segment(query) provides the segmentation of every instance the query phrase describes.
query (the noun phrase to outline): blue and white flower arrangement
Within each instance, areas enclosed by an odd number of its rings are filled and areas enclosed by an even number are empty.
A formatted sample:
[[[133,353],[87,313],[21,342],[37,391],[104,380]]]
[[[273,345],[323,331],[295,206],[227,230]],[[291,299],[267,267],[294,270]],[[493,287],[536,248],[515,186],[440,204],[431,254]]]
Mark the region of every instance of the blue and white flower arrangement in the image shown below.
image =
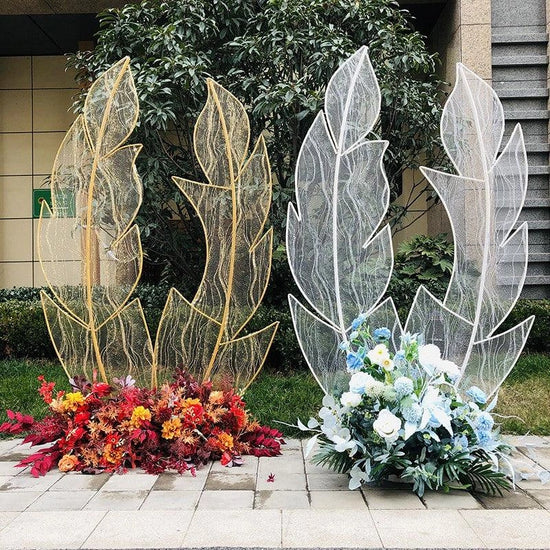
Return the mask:
[[[363,483],[378,482],[394,477],[413,484],[413,491],[421,497],[427,488],[433,490],[467,489],[500,494],[512,485],[505,472],[509,469],[507,455],[512,449],[501,440],[492,412],[496,399],[488,404],[486,394],[478,387],[471,387],[461,396],[456,385],[461,373],[457,365],[441,357],[440,349],[435,344],[424,344],[422,336],[406,334],[401,338],[401,348],[394,354],[390,351],[391,333],[387,328],[379,328],[370,333],[363,315],[354,320],[352,339],[340,347],[346,355],[347,369],[351,376],[348,389],[339,395],[325,396],[318,420],[310,419],[307,427],[299,422],[299,428],[316,432],[308,444],[311,450],[318,441],[320,449],[312,459],[337,471],[350,473],[349,489],[358,488]]]

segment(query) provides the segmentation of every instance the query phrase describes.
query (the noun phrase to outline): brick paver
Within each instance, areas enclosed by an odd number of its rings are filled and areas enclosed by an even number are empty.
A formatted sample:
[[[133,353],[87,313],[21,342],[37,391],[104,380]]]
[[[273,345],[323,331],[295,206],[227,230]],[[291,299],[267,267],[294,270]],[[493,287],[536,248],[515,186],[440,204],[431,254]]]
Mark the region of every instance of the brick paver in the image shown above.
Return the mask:
[[[33,479],[28,469],[14,469],[16,462],[32,451],[17,440],[0,441],[0,549],[45,548],[174,548],[218,546],[258,547],[375,548],[550,548],[550,484],[536,479],[518,481],[515,491],[501,498],[457,492],[446,494],[429,492],[421,499],[414,495],[407,484],[388,484],[384,487],[364,487],[359,491],[348,491],[346,477],[313,464],[303,457],[303,443],[290,440],[281,457],[265,458],[246,457],[243,467],[228,469],[217,463],[198,470],[196,477],[171,473],[152,476],[136,471],[123,476],[67,474],[51,472],[43,478]],[[524,471],[546,467],[550,458],[550,438],[530,436],[511,440],[519,447],[513,461]]]

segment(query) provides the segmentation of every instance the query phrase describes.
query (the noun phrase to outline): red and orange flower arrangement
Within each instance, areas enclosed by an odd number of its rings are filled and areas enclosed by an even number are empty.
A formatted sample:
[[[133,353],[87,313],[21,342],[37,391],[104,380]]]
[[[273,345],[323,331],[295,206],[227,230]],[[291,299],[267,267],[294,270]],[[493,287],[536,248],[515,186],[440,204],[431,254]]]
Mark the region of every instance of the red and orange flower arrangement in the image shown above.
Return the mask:
[[[116,381],[116,386],[98,382],[91,382],[77,377],[71,380],[72,392],[55,391],[55,384],[40,377],[41,385],[39,391],[51,413],[38,422],[28,415],[8,411],[9,421],[0,426],[0,431],[14,434],[27,433],[24,441],[35,445],[53,443],[21,461],[18,466],[31,465],[31,473],[35,476],[44,475],[56,465],[62,471],[80,471],[84,473],[115,472],[123,473],[126,469],[139,467],[150,473],[159,473],[171,468],[181,473],[189,470],[193,475],[196,468],[213,459],[220,459],[223,465],[229,466],[242,464],[241,455],[275,456],[280,454],[280,446],[284,442],[280,431],[259,424],[248,416],[243,399],[231,389],[213,390],[211,382],[200,384],[183,371],[178,371],[173,383],[152,390],[135,387],[131,378]]]

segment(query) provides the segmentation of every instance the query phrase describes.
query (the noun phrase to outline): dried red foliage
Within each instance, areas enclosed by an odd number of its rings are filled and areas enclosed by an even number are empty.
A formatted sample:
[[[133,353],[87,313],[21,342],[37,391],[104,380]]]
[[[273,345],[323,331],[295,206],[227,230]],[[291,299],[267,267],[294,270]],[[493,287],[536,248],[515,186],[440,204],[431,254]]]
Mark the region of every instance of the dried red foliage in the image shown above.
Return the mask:
[[[277,456],[284,441],[280,432],[250,420],[244,400],[231,389],[214,391],[210,382],[200,384],[184,371],[177,371],[174,383],[152,390],[135,387],[129,377],[118,381],[117,388],[104,383],[90,382],[79,376],[71,380],[74,392],[58,392],[54,398],[55,383],[47,382],[41,375],[39,392],[52,413],[37,422],[30,416],[7,411],[9,421],[0,426],[0,431],[13,434],[28,433],[24,441],[34,445],[52,443],[51,447],[44,449],[22,460],[18,466],[32,465],[31,472],[34,476],[43,475],[56,465],[63,471],[75,470],[88,473],[109,472],[123,472],[128,468],[141,467],[147,472],[156,474],[171,468],[181,473],[188,471],[194,474],[195,469],[210,460],[220,459],[223,465],[237,466],[243,463],[241,455]]]

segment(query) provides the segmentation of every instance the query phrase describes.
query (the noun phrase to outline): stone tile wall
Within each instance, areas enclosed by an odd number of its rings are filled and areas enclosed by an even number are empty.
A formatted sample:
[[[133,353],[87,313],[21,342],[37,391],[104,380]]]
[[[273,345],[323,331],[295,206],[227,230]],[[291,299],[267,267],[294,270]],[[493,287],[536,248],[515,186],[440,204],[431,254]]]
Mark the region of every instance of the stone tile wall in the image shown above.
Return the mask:
[[[6,288],[14,286],[42,286],[44,282],[35,250],[35,232],[37,221],[32,219],[32,190],[47,186],[46,178],[50,174],[56,151],[66,131],[75,118],[70,109],[75,89],[75,83],[72,74],[65,72],[65,58],[61,56],[15,57],[0,57],[0,287]]]

